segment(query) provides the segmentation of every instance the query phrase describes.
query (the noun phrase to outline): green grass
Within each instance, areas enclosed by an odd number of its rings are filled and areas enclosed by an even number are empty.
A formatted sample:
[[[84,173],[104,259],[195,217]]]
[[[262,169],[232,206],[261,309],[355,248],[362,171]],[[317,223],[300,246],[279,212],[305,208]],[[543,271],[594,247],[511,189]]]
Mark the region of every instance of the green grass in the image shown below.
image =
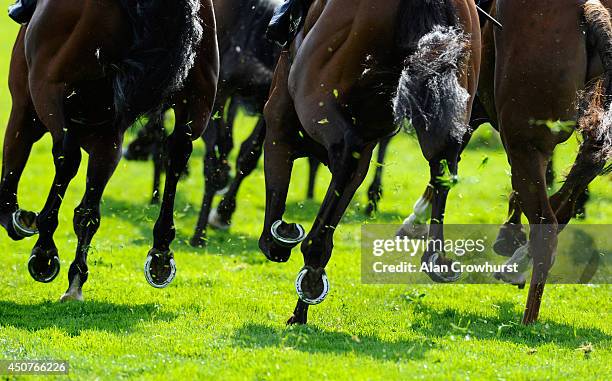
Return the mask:
[[[336,246],[328,271],[333,288],[327,302],[311,309],[309,326],[288,328],[284,324],[296,302],[293,280],[303,261],[297,250],[287,265],[268,263],[256,248],[264,211],[263,173],[261,167],[245,183],[239,197],[236,224],[230,233],[212,232],[208,250],[194,250],[186,243],[195,224],[202,191],[202,146],[199,142],[191,163],[192,175],[180,185],[176,208],[177,238],[173,246],[178,264],[177,280],[166,290],[152,289],[143,278],[142,266],[152,240],[151,231],[158,209],[149,205],[152,168],[149,163],[121,163],[104,196],[102,226],[94,241],[89,261],[90,276],[84,290],[85,304],[59,304],[57,300],[67,287],[66,272],[77,244],[72,229],[72,211],[83,194],[85,161],[65,198],[55,239],[62,258],[62,274],[50,285],[33,282],[25,266],[34,241],[11,242],[4,233],[0,233],[0,359],[26,359],[49,358],[70,360],[72,379],[106,379],[131,378],[168,380],[213,377],[217,379],[506,379],[511,381],[542,379],[609,379],[612,369],[612,318],[610,314],[611,286],[547,286],[539,324],[528,327],[518,326],[527,293],[505,285],[472,286],[460,285],[405,285],[385,286],[361,285],[359,229],[363,223],[396,223],[406,216],[427,182],[428,168],[413,137],[401,136],[392,142],[384,179],[385,191],[380,214],[372,221],[363,217],[365,189],[359,191],[336,234]],[[461,161],[461,182],[452,190],[447,211],[447,223],[499,223],[504,220],[510,186],[507,161],[494,135],[484,129]],[[20,188],[21,206],[34,210],[41,209],[53,175],[48,136],[35,147]],[[300,161],[293,175],[287,217],[311,226],[318,202],[305,202],[306,164]],[[594,184],[587,223],[609,223],[612,210],[612,182],[600,177]],[[4,17],[0,23],[0,77],[6,78],[9,55],[16,28]],[[559,171],[567,169],[577,147],[574,139],[557,152]],[[0,87],[0,125],[5,126],[11,106],[7,86]],[[323,170],[318,181],[317,200],[321,199],[330,176]],[[244,137],[254,120],[242,118],[238,136]]]

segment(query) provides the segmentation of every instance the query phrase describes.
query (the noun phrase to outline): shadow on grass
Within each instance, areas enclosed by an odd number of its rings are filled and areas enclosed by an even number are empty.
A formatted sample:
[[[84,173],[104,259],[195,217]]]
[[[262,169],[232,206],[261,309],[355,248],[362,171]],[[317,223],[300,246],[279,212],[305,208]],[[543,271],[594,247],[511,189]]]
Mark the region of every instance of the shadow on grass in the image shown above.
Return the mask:
[[[498,310],[498,316],[481,315],[448,308],[441,311],[432,308],[421,302],[413,303],[414,312],[417,317],[412,325],[412,329],[430,339],[454,336],[464,337],[468,335],[474,339],[506,341],[533,347],[549,343],[566,348],[575,349],[587,342],[596,345],[612,341],[612,336],[596,328],[589,328],[577,327],[552,321],[541,320],[537,323],[529,326],[520,325],[522,314],[516,312],[514,304],[506,301],[497,303]]]
[[[83,330],[95,330],[119,333],[131,332],[140,323],[144,321],[171,321],[176,318],[176,314],[160,311],[158,305],[152,304],[115,304],[106,302],[90,301],[83,303],[70,303],[46,302],[35,304],[21,304],[10,301],[0,301],[0,321],[2,325],[33,331],[51,328],[57,328],[63,330],[67,335],[78,336]]]
[[[260,324],[247,324],[235,332],[232,338],[234,345],[244,348],[256,349],[268,347],[287,348],[307,353],[332,353],[339,354],[352,353],[377,359],[392,361],[411,359],[420,359],[424,357],[425,353],[435,347],[434,343],[430,340],[413,340],[387,341],[374,336],[354,336],[344,333],[325,331],[313,326],[292,326],[285,329],[279,329]]]

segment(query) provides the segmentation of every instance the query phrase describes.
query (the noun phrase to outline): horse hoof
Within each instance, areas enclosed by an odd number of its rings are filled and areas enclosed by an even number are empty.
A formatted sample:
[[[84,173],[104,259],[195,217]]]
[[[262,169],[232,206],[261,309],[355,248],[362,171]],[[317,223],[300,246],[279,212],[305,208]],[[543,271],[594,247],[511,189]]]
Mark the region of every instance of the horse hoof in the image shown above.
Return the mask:
[[[207,244],[207,239],[202,236],[198,236],[194,235],[190,240],[189,242],[190,246],[194,247],[195,248],[205,248]]]
[[[296,246],[300,243],[306,238],[306,234],[305,230],[302,225],[293,223],[291,224],[286,223],[281,220],[277,220],[279,221],[274,222],[271,228],[271,234],[275,243],[283,247],[292,248]]]
[[[405,219],[403,224],[397,232],[395,236],[402,237],[406,237],[410,239],[414,239],[423,240],[427,238],[429,231],[429,226],[425,223],[418,223],[416,215],[412,214],[412,215]]]
[[[74,302],[72,301],[79,302],[83,302],[84,300],[83,295],[82,297],[82,292],[77,290],[73,291],[74,290],[69,290],[60,298],[60,302],[64,303],[67,302]]]
[[[512,257],[519,248],[527,243],[527,237],[521,225],[508,224],[501,227],[495,242],[493,245],[493,249],[499,256]]]
[[[518,286],[519,289],[524,289],[526,282],[526,273],[532,264],[532,259],[529,254],[529,247],[527,243],[517,249],[513,255],[505,264],[507,268],[516,268],[516,271],[495,272],[493,276],[496,279],[512,285]]]
[[[50,283],[56,278],[60,270],[60,263],[56,248],[46,251],[45,251],[35,248],[32,253],[28,261],[28,270],[32,278],[37,281],[43,283]]]
[[[144,269],[145,278],[152,287],[159,288],[165,288],[172,282],[176,274],[176,264],[171,251],[163,252],[153,248],[149,253],[145,262]]]
[[[215,229],[223,231],[225,231],[229,230],[231,225],[227,222],[222,219],[221,218],[216,207],[211,212],[209,218],[209,225]]]
[[[427,273],[432,280],[437,283],[449,283],[456,282],[460,278],[461,274],[460,272],[455,272],[449,268],[451,264],[449,260],[439,254],[436,252],[429,255],[425,254],[422,260],[422,263],[426,263],[429,270]],[[444,266],[448,266],[448,271],[440,271],[444,270]]]
[[[295,283],[297,293],[300,300],[309,305],[316,305],[322,303],[328,295],[330,287],[328,278],[324,269],[323,268],[315,269],[309,266],[305,266],[298,274]]]
[[[294,314],[287,320],[286,325],[303,325],[307,324],[307,322],[303,317],[299,317],[295,315],[297,314]]]
[[[12,214],[12,225],[15,232],[20,238],[27,238],[38,234],[38,230],[36,226],[36,222],[38,215],[37,213],[26,211],[19,209]]]

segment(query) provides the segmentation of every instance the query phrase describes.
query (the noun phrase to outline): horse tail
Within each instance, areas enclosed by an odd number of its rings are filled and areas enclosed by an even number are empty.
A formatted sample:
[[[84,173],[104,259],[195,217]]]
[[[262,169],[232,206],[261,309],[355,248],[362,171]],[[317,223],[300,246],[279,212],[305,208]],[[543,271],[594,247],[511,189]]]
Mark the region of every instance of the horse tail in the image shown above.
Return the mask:
[[[579,108],[580,117],[578,123],[578,128],[582,133],[585,140],[598,149],[597,156],[604,161],[612,158],[612,41],[612,18],[609,10],[598,0],[588,0],[584,5],[584,17],[588,37],[599,54],[603,67],[603,76],[592,86],[590,91],[586,93]]]
[[[458,17],[455,9],[450,0],[401,0],[396,31],[396,46],[405,59],[393,105],[395,117],[398,124],[408,120],[418,132],[432,134],[441,139],[460,142],[468,128],[466,114],[469,92],[459,84],[459,75],[467,63],[469,43],[469,38],[458,26]]]
[[[144,114],[156,114],[170,95],[181,88],[194,63],[203,34],[203,26],[199,14],[201,4],[199,0],[120,0],[120,4],[127,15],[131,25],[131,45],[124,58],[113,66],[114,105],[118,118],[130,125],[135,119]]]

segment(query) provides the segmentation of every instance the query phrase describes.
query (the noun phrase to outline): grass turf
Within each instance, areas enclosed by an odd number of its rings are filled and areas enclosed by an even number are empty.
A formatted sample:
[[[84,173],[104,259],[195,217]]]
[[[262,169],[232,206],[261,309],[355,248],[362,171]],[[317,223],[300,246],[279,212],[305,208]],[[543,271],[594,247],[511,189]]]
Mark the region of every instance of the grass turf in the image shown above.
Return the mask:
[[[267,263],[256,247],[264,210],[263,174],[261,165],[240,191],[236,222],[230,233],[211,232],[208,250],[194,250],[186,243],[196,221],[202,190],[202,145],[198,143],[191,163],[192,175],[180,185],[176,208],[177,239],[173,245],[178,265],[177,280],[166,290],[154,290],[145,282],[141,268],[152,239],[151,231],[158,209],[149,205],[152,168],[149,163],[121,163],[106,191],[102,207],[103,219],[89,258],[90,276],[84,290],[85,304],[59,304],[57,300],[67,287],[66,272],[77,244],[72,229],[72,212],[84,190],[85,159],[65,198],[55,239],[62,258],[62,272],[52,285],[34,283],[25,267],[33,239],[13,243],[1,232],[2,270],[0,274],[0,359],[64,359],[70,361],[72,379],[175,379],[212,377],[222,379],[429,379],[608,379],[612,371],[612,329],[610,313],[611,286],[546,286],[540,322],[530,327],[518,326],[527,293],[508,286],[422,285],[373,286],[360,284],[359,230],[363,223],[381,222],[396,223],[406,216],[427,182],[427,166],[413,137],[401,136],[392,141],[384,178],[385,191],[379,215],[372,221],[363,216],[365,189],[361,188],[336,233],[336,247],[328,270],[333,289],[326,303],[311,309],[309,326],[287,328],[284,324],[296,301],[293,280],[302,263],[298,251],[286,265]],[[451,193],[447,213],[447,223],[500,223],[505,215],[510,184],[505,156],[493,133],[486,128],[479,133],[461,163],[461,182]],[[53,170],[48,136],[36,145],[20,187],[20,204],[27,209],[40,210],[51,182]],[[318,202],[305,202],[306,164],[300,161],[294,173],[286,216],[309,227],[317,210]],[[609,223],[612,210],[612,182],[600,177],[594,184],[587,223]],[[17,28],[5,16],[0,23],[0,77],[6,78],[11,47]],[[558,170],[567,169],[577,146],[574,138],[557,151]],[[11,101],[6,86],[0,89],[0,125],[6,125]],[[321,200],[330,175],[321,170],[316,199]],[[244,138],[254,120],[241,118],[238,136]]]

